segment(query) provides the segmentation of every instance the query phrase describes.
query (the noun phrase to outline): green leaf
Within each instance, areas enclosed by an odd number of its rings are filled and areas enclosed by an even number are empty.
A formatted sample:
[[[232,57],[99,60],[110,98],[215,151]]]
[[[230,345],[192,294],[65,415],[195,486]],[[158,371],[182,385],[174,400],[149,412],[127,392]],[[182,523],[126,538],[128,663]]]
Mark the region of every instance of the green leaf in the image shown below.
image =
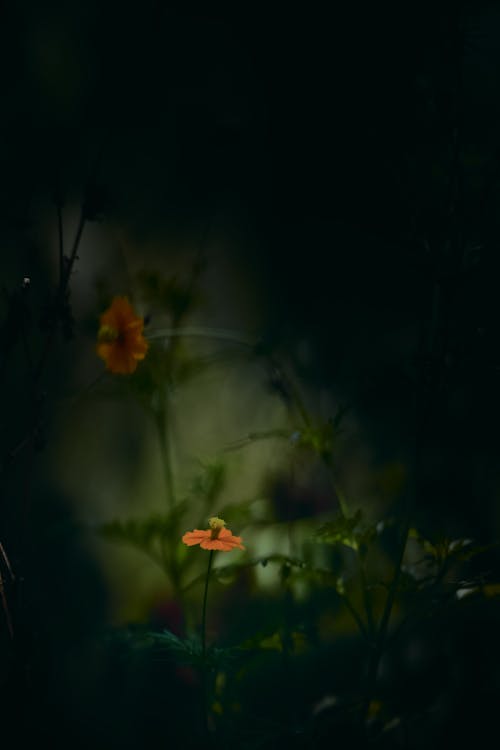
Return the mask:
[[[229,451],[238,450],[251,444],[258,441],[277,438],[294,441],[296,435],[300,435],[300,433],[290,433],[290,429],[279,428],[275,429],[249,433],[244,437],[228,445],[224,450]]]
[[[275,632],[270,635],[254,639],[249,644],[251,648],[257,648],[263,650],[272,650],[280,652],[283,652],[283,646],[284,634],[281,632]],[[305,634],[299,631],[292,631],[286,635],[290,642],[289,648],[295,653],[302,653],[306,650],[307,642]]]
[[[170,651],[178,653],[183,653],[187,652],[192,653],[201,652],[201,645],[198,641],[182,639],[167,629],[166,629],[159,633],[150,631],[149,636],[152,641]]]
[[[440,559],[440,550],[438,544],[434,544],[429,540],[425,538],[417,529],[412,527],[408,533],[409,538],[415,539],[421,546],[424,552],[431,558],[436,560]]]
[[[259,497],[236,503],[231,503],[223,506],[216,514],[227,521],[229,527],[233,529],[233,525],[243,525],[254,521],[263,522],[263,505],[265,507],[265,502]]]
[[[96,529],[102,537],[110,541],[129,545],[139,549],[154,557],[158,553],[154,546],[158,543],[170,538],[177,533],[179,523],[187,509],[187,501],[181,501],[168,515],[154,514],[143,519],[113,520],[101,525]]]
[[[244,649],[238,647],[220,648],[210,645],[206,650],[204,659],[201,640],[196,634],[182,639],[167,629],[161,632],[149,632],[148,637],[155,648],[160,651],[165,651],[173,655],[178,662],[200,668],[204,666],[212,670],[218,670],[231,664],[239,657],[244,655]]]
[[[279,554],[274,554],[250,560],[245,560],[241,562],[217,567],[212,567],[210,577],[218,582],[225,583],[234,580],[238,573],[249,568],[259,565],[265,567],[270,563],[277,564],[282,566],[286,565],[290,568],[306,568],[308,564],[299,559]],[[184,587],[184,591],[191,589],[194,586],[206,580],[206,573],[202,573],[191,581]]]
[[[458,539],[449,543],[448,548],[448,555],[449,557],[461,562],[466,562],[478,555],[497,548],[500,544],[500,542],[493,543],[485,545],[478,545],[473,543],[473,540],[467,539]]]
[[[167,278],[153,270],[142,270],[135,276],[144,300],[152,306],[169,313],[174,320],[180,320],[198,304],[198,293],[193,289],[192,284],[179,281],[175,275]]]
[[[346,577],[343,575],[338,575],[330,570],[320,568],[305,566],[300,573],[303,576],[314,580],[321,585],[335,590],[340,596],[344,596],[346,592]]]
[[[325,524],[316,531],[315,536],[316,541],[334,545],[340,544],[351,548],[357,551],[361,543],[363,543],[366,531],[361,530],[360,525],[362,514],[359,509],[353,516],[349,517],[342,515],[337,516],[337,518],[330,522]]]
[[[191,492],[202,499],[207,506],[213,505],[220,496],[225,488],[227,480],[227,473],[225,464],[221,462],[217,461],[205,464],[200,461],[201,471],[193,480],[191,487]]]
[[[409,533],[409,537],[417,540],[426,554],[438,564],[442,564],[446,561],[467,562],[477,555],[498,547],[500,543],[495,543],[487,545],[476,545],[472,539],[464,538],[459,538],[451,541],[446,538],[437,539],[434,543],[427,539],[416,529],[412,528]]]
[[[336,433],[333,420],[329,420],[314,427],[308,427],[301,432],[298,444],[300,446],[312,449],[316,453],[321,456],[322,459],[328,463],[330,462],[333,448],[334,440]]]

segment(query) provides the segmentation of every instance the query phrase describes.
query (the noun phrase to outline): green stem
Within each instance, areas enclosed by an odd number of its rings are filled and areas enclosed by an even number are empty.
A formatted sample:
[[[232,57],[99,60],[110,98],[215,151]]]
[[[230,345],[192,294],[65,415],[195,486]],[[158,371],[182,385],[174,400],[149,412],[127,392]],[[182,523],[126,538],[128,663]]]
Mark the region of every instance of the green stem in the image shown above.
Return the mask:
[[[346,607],[356,623],[361,634],[369,644],[371,636],[368,631],[360,615],[346,594],[341,594],[341,598]]]
[[[208,589],[214,553],[214,550],[210,550],[204,591],[202,611],[201,636],[202,642],[202,661],[201,666],[202,688],[202,702],[203,720],[207,737],[210,737],[209,716],[209,704],[208,685],[207,672],[206,649],[206,614],[208,593]]]
[[[345,495],[339,486],[336,480],[334,470],[330,462],[323,461],[329,470],[330,474],[332,487],[335,494],[338,500],[339,506],[342,516],[346,519],[350,517],[350,513],[347,501]]]
[[[273,369],[277,371],[280,375],[282,380],[289,392],[292,404],[294,405],[306,429],[311,428],[312,421],[299,389],[285,371],[283,367],[271,357],[268,360]]]
[[[397,560],[392,581],[391,582],[377,635],[373,646],[368,667],[367,684],[364,707],[364,715],[367,715],[372,696],[375,689],[380,662],[385,650],[388,628],[392,611],[396,596],[402,569],[403,562],[410,529],[413,504],[410,499],[408,500],[402,536]]]
[[[86,221],[86,217],[84,207],[82,207],[81,213],[70,256],[60,270],[61,271],[58,288],[56,294],[55,303],[57,308],[61,306],[64,302],[70,279],[76,259],[80,242]],[[42,352],[34,371],[34,377],[33,388],[35,388],[42,375],[50,352],[57,328],[57,324],[52,324],[48,332]]]
[[[290,392],[292,400],[299,414],[306,429],[311,428],[312,420],[306,408],[299,389],[294,384],[288,376],[279,368]],[[348,518],[350,514],[347,501],[344,494],[340,489],[337,483],[333,466],[331,461],[321,455],[322,460],[329,472],[331,479],[332,488],[337,497],[341,512],[344,518]],[[278,366],[273,362],[276,367]]]
[[[202,656],[204,669],[205,669],[206,651],[206,614],[208,591],[209,582],[212,565],[213,558],[214,554],[214,550],[210,550],[208,565],[205,583],[203,602],[202,613],[202,622],[201,626],[202,636]]]
[[[375,625],[373,617],[372,604],[366,576],[364,558],[359,552],[358,554],[360,577],[364,606],[370,635],[372,638],[375,631]]]
[[[57,214],[58,229],[59,243],[59,278],[62,279],[64,272],[64,236],[63,231],[62,208],[61,202],[59,199],[56,206]]]
[[[171,454],[168,406],[168,397],[165,397],[163,408],[158,415],[156,420],[159,442],[161,459],[164,475],[166,495],[168,510],[171,511],[175,505],[175,492]]]
[[[152,331],[146,335],[148,340],[156,340],[185,337],[190,338],[204,338],[218,340],[223,340],[246,347],[254,348],[257,342],[245,336],[231,330],[196,326],[189,326],[180,328],[176,327]]]
[[[181,583],[176,553],[176,544],[172,542],[177,538],[177,528],[172,514],[176,504],[174,476],[171,453],[168,399],[168,394],[164,394],[162,405],[156,415],[156,423],[164,481],[167,511],[172,519],[172,525],[166,547],[162,545],[161,553],[163,557],[166,571],[169,576],[176,597],[181,597]]]

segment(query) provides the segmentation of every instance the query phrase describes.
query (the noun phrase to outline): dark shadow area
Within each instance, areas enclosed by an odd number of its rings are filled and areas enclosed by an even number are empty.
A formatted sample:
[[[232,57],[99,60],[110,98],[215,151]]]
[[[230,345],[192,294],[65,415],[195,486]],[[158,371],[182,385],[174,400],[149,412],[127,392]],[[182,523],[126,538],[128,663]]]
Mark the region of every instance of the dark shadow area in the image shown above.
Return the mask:
[[[499,215],[500,141],[500,11],[493,2],[336,3],[327,11],[305,7],[259,10],[244,2],[220,10],[152,1],[141,3],[88,2],[0,4],[1,123],[0,128],[0,447],[0,576],[0,710],[2,731],[24,744],[79,748],[186,747],[307,748],[348,741],[350,747],[432,749],[482,743],[494,729],[500,688],[498,543],[500,539],[498,441],[500,414]],[[78,376],[99,316],[113,294],[129,294],[136,269],[173,267],[171,286],[143,278],[146,329],[163,327],[159,299],[167,299],[168,326],[202,325],[206,308],[224,330],[250,319],[252,342],[240,359],[260,368],[259,385],[299,424],[303,404],[315,418],[286,434],[286,450],[296,441],[306,457],[289,472],[263,474],[261,488],[271,510],[267,520],[294,553],[294,522],[331,522],[325,511],[343,500],[330,475],[330,451],[356,476],[355,453],[366,449],[371,467],[402,464],[405,478],[374,473],[365,496],[378,498],[388,523],[361,540],[338,549],[335,529],[316,558],[309,525],[299,552],[277,562],[276,589],[259,590],[260,559],[226,582],[214,579],[216,610],[208,617],[221,651],[207,670],[214,685],[209,732],[204,724],[198,644],[188,660],[147,638],[165,628],[186,640],[194,624],[178,612],[201,599],[202,587],[170,589],[166,610],[141,622],[115,626],[106,578],[91,550],[89,528],[56,482],[53,456],[47,458],[68,393],[91,378]],[[349,619],[340,578],[375,537],[379,546],[366,563],[375,618],[382,623],[393,568],[401,563],[388,631],[368,645]],[[180,344],[175,365],[161,351],[113,398],[143,406],[162,367],[176,385],[202,365],[188,358]],[[132,419],[114,443],[129,485],[135,481],[133,462],[150,458]],[[401,537],[414,539],[436,567],[428,590],[397,556]],[[335,442],[333,404],[346,407],[363,436],[363,444]],[[104,241],[92,245],[94,226],[107,232],[111,259],[129,258],[112,272]],[[345,577],[357,607],[367,606],[354,574]],[[457,558],[455,542],[481,546],[481,555]],[[319,557],[330,578],[305,577]],[[171,520],[163,560],[174,558]],[[63,254],[57,242],[62,221],[69,222]],[[94,493],[93,479],[83,471],[77,483]],[[69,446],[80,428],[77,419],[64,439]],[[71,246],[80,221],[83,240]],[[197,560],[185,569],[194,577]]]

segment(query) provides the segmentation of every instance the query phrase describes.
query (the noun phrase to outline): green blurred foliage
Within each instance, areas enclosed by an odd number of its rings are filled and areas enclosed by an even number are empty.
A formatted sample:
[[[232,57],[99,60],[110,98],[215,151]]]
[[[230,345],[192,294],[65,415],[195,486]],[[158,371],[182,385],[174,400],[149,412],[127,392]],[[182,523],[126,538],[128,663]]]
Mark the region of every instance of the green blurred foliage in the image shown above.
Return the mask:
[[[0,231],[3,293],[0,319],[0,636],[2,729],[19,744],[85,748],[179,747],[306,748],[338,745],[378,748],[429,748],[482,745],[495,726],[500,687],[498,537],[498,165],[498,11],[488,3],[419,3],[336,7],[334,23],[305,9],[260,13],[241,7],[227,11],[91,2],[2,7],[3,136],[1,140]],[[131,377],[104,372],[94,354],[98,318],[116,294],[127,294],[144,317],[150,350]],[[182,544],[182,534],[193,528],[206,529],[210,515],[222,516],[247,549],[211,555]]]

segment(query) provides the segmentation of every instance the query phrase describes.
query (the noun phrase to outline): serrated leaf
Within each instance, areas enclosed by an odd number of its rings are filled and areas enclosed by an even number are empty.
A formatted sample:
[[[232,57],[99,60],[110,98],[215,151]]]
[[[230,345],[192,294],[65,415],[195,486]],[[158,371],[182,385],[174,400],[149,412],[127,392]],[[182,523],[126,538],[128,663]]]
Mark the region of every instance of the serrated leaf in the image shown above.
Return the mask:
[[[260,649],[267,650],[274,650],[279,652],[283,652],[283,633],[275,632],[268,636],[258,639],[256,643],[252,642]],[[293,631],[287,635],[287,640],[289,640],[289,646],[294,653],[304,652],[306,649],[306,638],[304,634],[298,631]]]
[[[155,632],[148,633],[151,642],[157,649],[166,651],[172,654],[178,662],[199,668],[203,666],[213,670],[219,669],[230,664],[243,654],[244,650],[238,647],[222,648],[211,646],[207,647],[204,656],[201,640],[197,635],[192,635],[186,638],[180,638],[167,629],[159,633]]]
[[[171,631],[165,629],[161,632],[149,632],[149,636],[152,640],[155,643],[170,651],[178,653],[188,653],[192,654],[197,652],[201,653],[201,644],[193,640],[182,639]]]
[[[321,542],[334,545],[339,544],[358,550],[360,542],[360,534],[355,532],[359,526],[362,516],[361,512],[359,509],[353,516],[349,517],[341,515],[332,521],[323,525],[315,534],[315,539]]]
[[[225,448],[226,452],[240,449],[258,441],[276,438],[291,440],[296,433],[290,434],[290,429],[279,428],[275,429],[249,433],[244,437],[231,443]]]
[[[339,576],[330,570],[316,567],[306,567],[304,570],[304,575],[316,580],[320,585],[325,585],[334,589],[340,594],[345,593],[345,580],[343,576]]]
[[[204,463],[200,462],[201,468],[201,472],[193,479],[190,492],[202,498],[206,505],[212,506],[220,496],[225,488],[227,479],[227,473],[225,464],[219,461],[215,461],[211,463]]]
[[[332,419],[314,427],[309,427],[303,430],[300,434],[300,439],[298,444],[303,447],[311,448],[315,452],[322,457],[323,460],[329,462],[333,448],[335,434],[335,430]]]
[[[474,557],[485,552],[489,551],[498,547],[500,543],[494,543],[486,545],[474,545],[471,540],[466,539],[464,540],[456,540],[450,544],[450,557],[452,557],[458,561],[463,562],[469,561]]]
[[[439,548],[439,544],[434,544],[429,540],[424,537],[417,529],[412,527],[409,532],[408,537],[416,540],[427,554],[428,555],[435,560],[439,560],[441,557],[441,553]]]
[[[171,315],[174,320],[178,320],[182,318],[195,307],[198,301],[198,295],[191,283],[183,283],[173,276],[167,278],[154,270],[141,270],[136,276],[137,282],[141,290],[144,300],[152,306],[157,307]]]
[[[482,553],[498,547],[500,543],[495,543],[487,545],[478,545],[474,544],[473,540],[468,538],[460,538],[451,541],[445,538],[440,539],[433,543],[427,539],[415,528],[410,528],[409,537],[415,539],[421,546],[430,558],[439,563],[442,563],[447,560],[453,560],[461,562],[465,562]]]
[[[148,517],[123,520],[113,520],[98,526],[97,531],[102,537],[110,541],[129,545],[151,554],[154,550],[155,544],[169,538],[172,533],[176,533],[180,521],[187,509],[187,501],[183,500],[167,515],[154,514]]]
[[[245,560],[241,562],[217,567],[212,567],[210,575],[211,579],[222,582],[234,579],[239,572],[258,565],[267,566],[269,562],[287,566],[291,568],[305,568],[309,565],[300,559],[278,554],[274,554],[250,560]],[[194,586],[206,580],[206,573],[202,573],[191,581],[184,587],[184,591],[188,590]]]
[[[256,515],[255,511],[255,507],[258,503],[262,507],[262,502],[260,498],[251,498],[251,499],[237,503],[231,503],[223,506],[216,514],[223,518],[231,519],[231,525],[234,523],[240,525],[245,524],[254,520]]]

